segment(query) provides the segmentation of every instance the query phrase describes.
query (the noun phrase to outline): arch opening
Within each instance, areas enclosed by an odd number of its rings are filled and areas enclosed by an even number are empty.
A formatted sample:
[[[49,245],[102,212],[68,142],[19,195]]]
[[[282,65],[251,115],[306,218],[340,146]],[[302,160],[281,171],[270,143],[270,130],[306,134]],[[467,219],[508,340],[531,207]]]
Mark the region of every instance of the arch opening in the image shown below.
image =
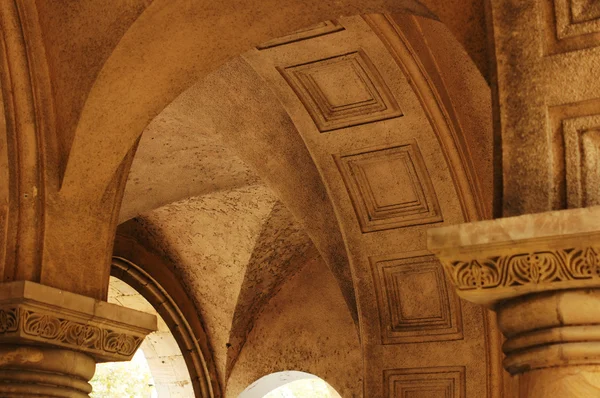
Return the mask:
[[[246,388],[239,396],[239,398],[337,398],[341,398],[340,394],[330,385],[324,380],[315,375],[305,372],[289,370],[289,371],[276,372],[265,376],[259,379]]]
[[[92,386],[93,390],[89,397],[94,398],[98,398],[115,396],[122,396],[146,398],[158,398],[157,388],[143,348],[141,348],[136,351],[131,361],[125,362],[110,362],[98,364],[93,379],[89,382]]]
[[[193,384],[181,349],[165,320],[157,310],[142,294],[129,284],[111,275],[109,285],[108,302],[155,315],[158,321],[158,330],[152,333],[145,338],[140,348],[129,362],[106,363],[98,364],[95,376],[90,383],[94,389],[91,397],[127,396],[145,398],[163,398],[186,397],[194,396]]]

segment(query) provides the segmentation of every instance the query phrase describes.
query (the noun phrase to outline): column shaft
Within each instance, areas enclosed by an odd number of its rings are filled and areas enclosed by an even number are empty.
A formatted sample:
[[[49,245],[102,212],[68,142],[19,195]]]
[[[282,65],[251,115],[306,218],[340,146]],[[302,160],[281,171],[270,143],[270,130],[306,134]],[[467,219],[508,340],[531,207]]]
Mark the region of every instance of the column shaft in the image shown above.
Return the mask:
[[[0,348],[0,396],[5,397],[68,397],[79,398],[88,397],[92,390],[91,386],[88,382],[93,376],[96,364],[94,359],[88,355],[70,350],[35,346],[2,344]]]

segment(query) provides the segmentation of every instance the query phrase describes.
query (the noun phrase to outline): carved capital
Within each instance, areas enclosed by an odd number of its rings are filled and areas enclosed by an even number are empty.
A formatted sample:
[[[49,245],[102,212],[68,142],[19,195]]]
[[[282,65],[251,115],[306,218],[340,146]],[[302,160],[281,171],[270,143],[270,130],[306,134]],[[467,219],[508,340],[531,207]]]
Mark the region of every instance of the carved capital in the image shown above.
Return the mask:
[[[567,210],[527,215],[432,229],[428,232],[428,248],[437,255],[460,296],[468,301],[493,307],[501,301],[536,292],[570,289],[600,287],[600,207]]]
[[[505,355],[504,366],[511,374],[526,373],[540,369],[553,369],[566,366],[600,366],[600,306],[600,206],[527,215],[429,230],[428,248],[439,257],[447,274],[461,297],[466,300],[491,307],[497,312],[499,326],[506,339],[502,348]]]
[[[130,360],[147,334],[157,329],[155,316],[98,300],[27,281],[19,281],[0,285],[0,344],[21,344],[59,347],[84,353],[94,358],[97,362],[120,361]]]

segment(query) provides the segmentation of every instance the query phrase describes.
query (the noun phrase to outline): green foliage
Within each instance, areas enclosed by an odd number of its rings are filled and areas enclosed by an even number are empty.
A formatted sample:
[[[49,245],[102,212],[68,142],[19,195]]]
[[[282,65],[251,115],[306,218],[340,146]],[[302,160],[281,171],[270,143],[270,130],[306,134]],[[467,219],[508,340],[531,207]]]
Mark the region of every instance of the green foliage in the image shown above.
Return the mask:
[[[90,383],[93,388],[93,392],[89,395],[93,398],[151,398],[155,389],[153,380],[146,363],[141,363],[138,361],[107,363],[97,365],[96,373]]]

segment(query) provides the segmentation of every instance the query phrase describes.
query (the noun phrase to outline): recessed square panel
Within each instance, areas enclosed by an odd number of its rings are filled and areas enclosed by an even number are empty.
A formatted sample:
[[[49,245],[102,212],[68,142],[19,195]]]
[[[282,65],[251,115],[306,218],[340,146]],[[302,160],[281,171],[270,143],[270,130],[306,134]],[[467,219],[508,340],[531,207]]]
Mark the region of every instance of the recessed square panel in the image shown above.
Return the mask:
[[[330,106],[325,110],[331,114],[335,110],[350,104],[357,104],[374,101],[370,87],[361,79],[354,66],[348,62],[343,63],[334,63],[315,70],[311,73],[311,78],[314,85],[320,89],[325,103]]]
[[[600,115],[571,119],[563,121],[563,130],[565,134],[567,174],[567,199],[570,207],[584,207],[600,205],[600,171],[598,163],[600,150]]]
[[[415,225],[439,222],[443,221],[433,187],[417,145],[415,142],[387,149],[354,153],[335,157],[356,212],[359,223],[363,232],[369,232]]]
[[[553,54],[579,50],[592,47],[597,47],[600,43],[600,2],[597,0],[543,0],[542,4],[545,17],[547,44],[547,53]]]
[[[446,279],[441,265],[435,257],[430,255],[405,258],[385,258],[371,259],[371,263],[377,297],[383,344],[391,344],[432,341],[455,340],[463,338],[462,330],[460,304],[459,299],[453,291],[447,288]]]
[[[360,163],[360,167],[356,167],[355,163],[350,163],[359,178],[363,179],[365,183],[371,183],[370,189],[368,193],[373,204],[372,208],[385,208],[393,206],[396,204],[402,204],[406,207],[419,203],[422,199],[423,192],[415,183],[417,179],[416,172],[411,162],[407,153],[401,153],[385,162],[376,160],[371,162],[367,161]],[[376,217],[374,212],[370,215]]]
[[[554,150],[557,175],[562,175],[566,196],[566,206],[571,207],[585,207],[600,205],[600,168],[598,162],[600,151],[600,100],[590,100],[577,103],[557,106],[549,108],[549,113],[553,135]]]
[[[600,2],[597,0],[570,0],[571,18],[572,23],[581,23],[591,21],[600,18]]]
[[[394,97],[374,65],[363,50],[351,53],[278,69],[299,97],[321,132],[397,117],[403,115]]]
[[[465,398],[465,367],[432,367],[430,368],[393,369],[384,371],[384,383],[386,390],[385,397],[390,398]]]
[[[440,286],[439,273],[436,268],[430,268],[426,269],[410,269],[397,272],[391,272],[386,276],[390,284],[387,288],[398,294],[394,297],[396,305],[392,313],[394,320],[393,324],[395,328],[401,328],[403,324],[416,323],[420,323],[428,321],[447,321],[447,306],[438,293],[442,287]],[[414,292],[421,292],[421,295],[415,295]],[[425,300],[421,297],[428,297]]]

